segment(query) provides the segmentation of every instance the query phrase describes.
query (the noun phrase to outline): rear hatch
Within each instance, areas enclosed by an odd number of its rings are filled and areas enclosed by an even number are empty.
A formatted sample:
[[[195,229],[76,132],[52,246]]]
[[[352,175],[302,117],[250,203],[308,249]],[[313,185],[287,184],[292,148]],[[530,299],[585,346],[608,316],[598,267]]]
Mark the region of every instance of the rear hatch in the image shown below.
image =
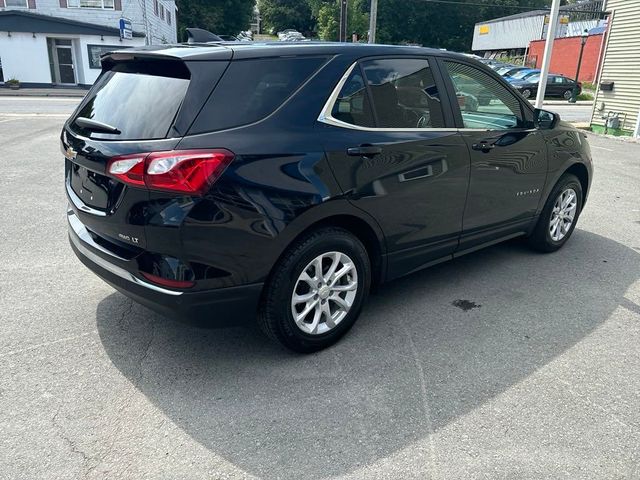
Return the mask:
[[[117,53],[103,59],[103,72],[85,98],[65,125],[61,139],[61,147],[66,158],[65,169],[67,195],[74,211],[92,233],[119,246],[129,246],[133,252],[146,247],[145,218],[148,213],[149,189],[131,187],[106,172],[109,162],[118,157],[174,150],[229,63],[224,54],[220,61],[192,62],[155,52],[142,51],[133,53]]]

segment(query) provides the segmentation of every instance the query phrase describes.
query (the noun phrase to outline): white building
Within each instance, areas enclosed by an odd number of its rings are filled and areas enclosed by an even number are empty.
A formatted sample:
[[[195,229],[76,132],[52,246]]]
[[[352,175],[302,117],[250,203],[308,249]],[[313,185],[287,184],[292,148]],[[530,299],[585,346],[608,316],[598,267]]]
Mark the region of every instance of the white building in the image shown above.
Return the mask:
[[[0,0],[0,83],[15,77],[24,87],[92,85],[100,72],[99,56],[108,51],[125,47],[149,44],[173,43],[177,41],[176,0]]]

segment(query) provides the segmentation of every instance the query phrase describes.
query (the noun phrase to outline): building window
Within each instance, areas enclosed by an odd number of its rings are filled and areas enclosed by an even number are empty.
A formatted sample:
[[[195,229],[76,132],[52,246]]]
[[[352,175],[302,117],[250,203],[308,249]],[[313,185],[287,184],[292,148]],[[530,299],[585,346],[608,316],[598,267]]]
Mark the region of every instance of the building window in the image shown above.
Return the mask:
[[[159,5],[158,0],[154,0],[154,13],[157,17],[159,14]]]
[[[28,5],[27,0],[6,0],[4,4],[8,7],[19,7],[28,8]]]
[[[67,8],[88,8],[103,9],[114,10],[114,0],[67,0]]]
[[[165,18],[165,9],[163,5],[160,5],[160,16],[161,20],[164,20]]]
[[[168,25],[171,25],[172,21],[171,20],[171,12],[168,10],[167,9],[166,16]]]

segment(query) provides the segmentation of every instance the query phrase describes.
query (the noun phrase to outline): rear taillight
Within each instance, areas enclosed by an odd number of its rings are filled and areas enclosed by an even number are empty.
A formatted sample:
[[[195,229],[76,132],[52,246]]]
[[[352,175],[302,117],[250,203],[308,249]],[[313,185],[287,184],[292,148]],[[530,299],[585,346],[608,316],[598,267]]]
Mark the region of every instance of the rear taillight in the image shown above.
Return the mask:
[[[107,167],[107,173],[113,177],[129,185],[151,189],[199,195],[204,193],[220,176],[234,158],[233,153],[227,150],[218,149],[214,150],[190,150],[159,152],[122,156],[111,159]]]

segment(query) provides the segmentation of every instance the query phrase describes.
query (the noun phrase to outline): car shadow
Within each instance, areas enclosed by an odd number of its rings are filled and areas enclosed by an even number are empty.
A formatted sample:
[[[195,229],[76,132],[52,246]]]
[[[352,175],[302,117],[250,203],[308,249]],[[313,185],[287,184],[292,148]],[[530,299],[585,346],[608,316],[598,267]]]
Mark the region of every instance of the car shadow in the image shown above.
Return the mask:
[[[581,340],[609,318],[618,306],[639,307],[623,297],[640,272],[640,255],[626,246],[596,234],[578,230],[565,248],[549,256],[531,252],[520,242],[508,242],[385,285],[372,297],[355,327],[339,344],[325,351],[305,356],[288,353],[251,328],[204,330],[173,323],[116,293],[105,298],[97,307],[97,326],[102,343],[113,364],[164,414],[199,443],[250,474],[266,478],[315,478],[351,473],[421,440],[515,385]]]

